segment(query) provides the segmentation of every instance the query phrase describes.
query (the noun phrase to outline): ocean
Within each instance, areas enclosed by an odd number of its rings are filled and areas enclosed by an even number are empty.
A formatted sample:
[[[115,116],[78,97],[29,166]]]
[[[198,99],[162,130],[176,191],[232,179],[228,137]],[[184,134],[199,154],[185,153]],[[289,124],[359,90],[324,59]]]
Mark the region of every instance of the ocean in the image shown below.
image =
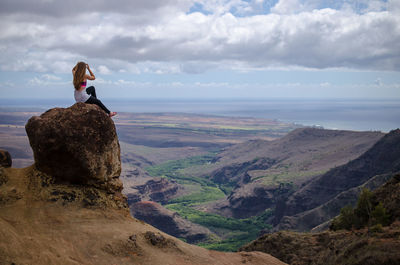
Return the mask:
[[[252,117],[277,120],[285,122],[300,124],[308,126],[321,126],[327,129],[337,129],[363,131],[381,131],[386,132],[400,127],[400,101],[396,100],[359,100],[337,99],[278,99],[256,100],[251,99],[241,100],[185,100],[181,99],[169,100],[138,99],[132,100],[124,99],[120,100],[112,99],[102,99],[103,103],[113,111],[122,112],[150,113],[173,112],[217,115],[243,117]],[[30,110],[41,111],[55,107],[66,107],[71,105],[75,102],[68,100],[8,100],[0,99],[0,111]]]

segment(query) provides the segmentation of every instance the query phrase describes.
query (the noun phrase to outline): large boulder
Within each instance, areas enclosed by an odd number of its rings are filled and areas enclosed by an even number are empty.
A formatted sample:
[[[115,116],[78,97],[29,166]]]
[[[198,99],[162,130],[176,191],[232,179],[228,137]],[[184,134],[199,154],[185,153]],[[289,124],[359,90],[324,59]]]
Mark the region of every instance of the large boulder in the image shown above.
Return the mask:
[[[12,165],[12,160],[11,156],[8,151],[0,149],[0,167],[11,167]]]
[[[89,185],[106,190],[110,192],[120,192],[122,189],[122,184],[119,178],[121,171],[120,148],[114,123],[105,112],[95,105],[81,103],[77,103],[69,108],[53,108],[42,114],[40,117],[36,116],[32,117],[25,126],[34,155],[35,163],[37,169],[53,177],[56,182],[65,183]]]

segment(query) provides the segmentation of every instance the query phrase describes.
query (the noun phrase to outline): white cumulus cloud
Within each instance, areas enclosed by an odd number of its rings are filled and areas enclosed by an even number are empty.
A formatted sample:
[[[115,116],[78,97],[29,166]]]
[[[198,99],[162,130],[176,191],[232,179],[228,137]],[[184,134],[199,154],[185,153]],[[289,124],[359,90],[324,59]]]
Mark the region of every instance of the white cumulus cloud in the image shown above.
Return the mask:
[[[322,69],[331,68],[344,68],[400,71],[400,5],[398,0],[380,1],[354,1],[281,0],[275,3],[267,0],[178,0],[120,1],[116,4],[107,0],[87,1],[53,1],[3,0],[0,4],[0,66],[3,71],[69,72],[78,60],[89,61],[102,75],[117,72],[154,73],[175,73],[180,72],[197,73],[213,68],[261,68],[279,68],[292,67]]]

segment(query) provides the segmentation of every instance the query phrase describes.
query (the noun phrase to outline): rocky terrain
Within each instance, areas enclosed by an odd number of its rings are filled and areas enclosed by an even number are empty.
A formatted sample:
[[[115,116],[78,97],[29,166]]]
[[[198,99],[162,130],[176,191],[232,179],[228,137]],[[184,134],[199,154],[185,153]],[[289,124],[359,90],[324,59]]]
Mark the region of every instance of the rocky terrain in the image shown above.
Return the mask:
[[[368,229],[364,228],[359,230],[345,231],[326,231],[319,233],[302,233],[282,231],[271,234],[266,234],[240,249],[242,251],[262,251],[270,254],[290,264],[304,265],[309,264],[361,264],[365,265],[400,264],[400,237],[400,175],[398,174],[393,176],[389,181],[373,193],[372,200],[376,202],[381,202],[390,217],[390,224],[384,228],[377,227]]]
[[[285,264],[270,255],[258,252],[246,253],[224,253],[208,250],[185,243],[131,217],[127,205],[125,196],[121,192],[122,186],[118,176],[120,170],[120,153],[114,124],[108,116],[95,105],[78,104],[66,109],[53,109],[39,117],[33,117],[28,123],[26,127],[35,157],[35,165],[21,169],[0,167],[0,235],[4,240],[0,240],[0,264],[7,264],[183,264]]]

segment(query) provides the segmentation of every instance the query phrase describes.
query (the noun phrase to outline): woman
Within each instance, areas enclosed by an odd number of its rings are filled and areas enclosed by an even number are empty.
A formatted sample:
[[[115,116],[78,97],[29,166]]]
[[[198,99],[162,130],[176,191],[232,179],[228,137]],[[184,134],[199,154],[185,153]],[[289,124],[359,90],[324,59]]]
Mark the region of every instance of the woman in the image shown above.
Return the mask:
[[[95,77],[88,64],[82,62],[78,62],[76,66],[72,69],[73,77],[73,83],[75,88],[74,95],[76,102],[82,102],[90,104],[95,104],[102,108],[110,117],[114,116],[118,113],[114,112],[110,112],[96,96],[95,88],[92,86],[86,88],[87,80],[95,80]],[[89,71],[90,75],[86,75],[86,69]]]

